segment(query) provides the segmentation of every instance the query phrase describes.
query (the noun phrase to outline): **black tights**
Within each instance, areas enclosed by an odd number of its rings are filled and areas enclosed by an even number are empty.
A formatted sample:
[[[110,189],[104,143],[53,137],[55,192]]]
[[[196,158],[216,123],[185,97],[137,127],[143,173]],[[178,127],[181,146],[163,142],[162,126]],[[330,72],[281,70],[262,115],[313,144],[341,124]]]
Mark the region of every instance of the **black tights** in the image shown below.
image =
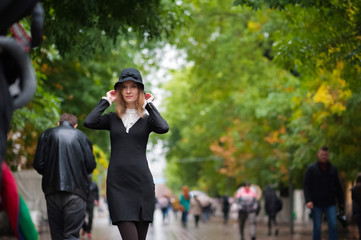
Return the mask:
[[[248,214],[245,212],[239,211],[239,228],[242,240],[243,238],[244,240],[244,229],[245,223],[247,219]]]
[[[145,240],[146,238],[147,233],[149,225],[149,222],[139,221],[141,222],[133,222],[127,221],[129,222],[119,222],[117,225],[120,233],[123,240]]]
[[[268,222],[268,226],[269,234],[271,233],[272,223],[273,222],[277,229],[277,224],[276,217],[275,215],[271,215],[270,217],[269,215]]]

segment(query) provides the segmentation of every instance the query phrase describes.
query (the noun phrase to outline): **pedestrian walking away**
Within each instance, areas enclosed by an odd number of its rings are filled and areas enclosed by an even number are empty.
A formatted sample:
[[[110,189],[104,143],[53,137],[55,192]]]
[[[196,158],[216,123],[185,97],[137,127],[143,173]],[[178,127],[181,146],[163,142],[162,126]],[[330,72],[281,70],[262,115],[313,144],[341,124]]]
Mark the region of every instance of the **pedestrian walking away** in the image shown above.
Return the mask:
[[[159,206],[161,210],[162,214],[163,223],[165,223],[168,217],[168,210],[170,206],[170,201],[168,197],[167,196],[163,196],[159,198],[158,203],[159,201]]]
[[[49,225],[52,240],[79,239],[79,232],[84,222],[86,203],[89,192],[89,185],[88,176],[95,169],[96,164],[92,149],[92,144],[84,133],[76,129],[78,124],[77,117],[71,114],[65,113],[60,116],[58,127],[48,129],[39,137],[34,162],[34,167],[37,172],[42,175],[42,188],[45,195],[47,207]]]
[[[222,205],[223,219],[224,221],[222,222],[226,225],[228,222],[229,217],[230,205],[228,195],[227,197],[226,195],[222,197]]]
[[[189,213],[194,216],[195,226],[197,229],[199,225],[199,223],[200,217],[202,213],[202,207],[197,195],[198,194],[194,194],[192,198],[191,197]]]
[[[279,230],[277,226],[276,216],[279,211],[281,211],[282,207],[282,202],[278,196],[277,195],[275,190],[269,185],[265,189],[264,193],[265,201],[265,211],[268,217],[268,236],[272,235],[272,222],[276,228],[274,233],[277,237]]]
[[[87,235],[90,240],[92,236],[91,233],[93,221],[94,204],[95,205],[99,207],[99,190],[97,184],[92,180],[92,176],[91,173],[88,177],[88,180],[90,184],[89,189],[89,194],[88,198],[86,202],[86,215],[84,223],[82,228],[83,230],[82,235]]]
[[[152,222],[156,202],[155,197],[155,191],[153,178],[149,168],[146,156],[146,151],[149,134],[153,132],[160,134],[168,132],[169,128],[167,123],[162,117],[152,102],[155,97],[149,93],[144,93],[144,86],[140,72],[136,69],[132,68],[125,68],[120,74],[119,80],[114,86],[114,90],[109,90],[93,110],[86,118],[84,122],[84,126],[91,129],[106,130],[110,131],[111,155],[109,163],[107,179],[107,198],[111,220],[113,225],[117,225],[123,240],[134,239],[145,239],[147,234],[149,223]],[[102,113],[116,101],[116,112]]]
[[[304,191],[305,200],[307,208],[311,209],[311,214],[313,221],[313,231],[312,236],[313,240],[321,240],[321,234],[322,214],[325,213],[328,226],[329,240],[337,240],[337,212],[336,203],[338,202],[339,211],[344,213],[344,194],[339,179],[337,170],[329,161],[329,150],[327,146],[323,146],[318,151],[317,156],[318,160],[307,167],[304,177],[303,187]]]

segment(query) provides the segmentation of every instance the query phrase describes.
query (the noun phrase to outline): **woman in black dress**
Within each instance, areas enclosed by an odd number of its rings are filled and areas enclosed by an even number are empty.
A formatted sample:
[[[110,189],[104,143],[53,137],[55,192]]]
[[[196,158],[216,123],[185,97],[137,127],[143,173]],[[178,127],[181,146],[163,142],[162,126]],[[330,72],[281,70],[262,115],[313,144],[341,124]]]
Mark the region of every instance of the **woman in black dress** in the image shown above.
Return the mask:
[[[162,118],[160,114],[151,102],[155,98],[149,93],[144,94],[144,87],[141,75],[138,70],[131,68],[126,68],[121,73],[118,81],[114,86],[114,90],[108,91],[95,108],[86,118],[84,122],[84,126],[92,129],[100,129],[110,131],[111,148],[111,155],[109,163],[107,179],[107,197],[110,215],[113,225],[117,225],[121,235],[124,240],[132,240],[145,239],[147,234],[149,224],[153,219],[153,215],[155,204],[155,195],[153,178],[149,168],[146,156],[146,150],[149,134],[153,132],[160,134],[166,133],[169,129],[167,122]],[[104,110],[111,105],[116,100],[116,113],[112,112],[103,115]],[[148,114],[144,113],[146,108]]]

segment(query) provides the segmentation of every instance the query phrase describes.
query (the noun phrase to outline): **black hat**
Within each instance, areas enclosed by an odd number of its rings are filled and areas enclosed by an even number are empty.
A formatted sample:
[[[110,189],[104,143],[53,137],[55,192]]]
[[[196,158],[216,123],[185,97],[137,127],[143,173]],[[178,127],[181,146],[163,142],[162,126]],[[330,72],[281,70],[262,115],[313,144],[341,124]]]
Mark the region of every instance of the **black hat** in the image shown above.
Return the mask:
[[[119,83],[125,82],[130,80],[140,85],[143,90],[144,90],[144,86],[142,80],[141,74],[140,73],[137,69],[133,68],[124,68],[120,74],[118,82],[115,83],[114,88],[115,90],[117,87]]]

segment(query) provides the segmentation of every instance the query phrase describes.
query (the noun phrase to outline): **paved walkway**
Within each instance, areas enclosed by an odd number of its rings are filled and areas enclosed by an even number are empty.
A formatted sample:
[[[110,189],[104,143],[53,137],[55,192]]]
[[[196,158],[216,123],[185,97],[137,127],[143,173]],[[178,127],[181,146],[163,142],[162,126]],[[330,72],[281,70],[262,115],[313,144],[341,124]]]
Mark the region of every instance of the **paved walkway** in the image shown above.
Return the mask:
[[[149,228],[147,240],[239,240],[240,238],[237,221],[231,220],[227,225],[223,225],[221,217],[212,217],[209,222],[206,223],[200,222],[199,227],[195,229],[193,217],[189,216],[188,228],[182,228],[180,221],[180,213],[177,220],[171,212],[170,215],[170,219],[164,224],[162,221],[160,210],[156,210],[154,218],[154,222]],[[280,224],[279,236],[267,236],[267,227],[265,223],[259,222],[257,225],[257,240],[311,240],[312,226],[308,225],[295,225],[293,235],[291,235],[287,224]],[[121,238],[117,227],[110,225],[107,216],[97,216],[94,220],[92,238],[94,240],[120,240]],[[339,234],[339,240],[356,240],[357,234],[356,227],[352,226],[345,230],[340,229]],[[39,234],[39,240],[51,240],[48,228],[44,228],[44,231]],[[323,236],[322,240],[327,240],[327,225],[323,223]],[[14,240],[14,237],[0,237],[1,240]],[[250,237],[246,228],[246,240],[250,240]],[[81,237],[82,240],[88,239],[85,237]]]

